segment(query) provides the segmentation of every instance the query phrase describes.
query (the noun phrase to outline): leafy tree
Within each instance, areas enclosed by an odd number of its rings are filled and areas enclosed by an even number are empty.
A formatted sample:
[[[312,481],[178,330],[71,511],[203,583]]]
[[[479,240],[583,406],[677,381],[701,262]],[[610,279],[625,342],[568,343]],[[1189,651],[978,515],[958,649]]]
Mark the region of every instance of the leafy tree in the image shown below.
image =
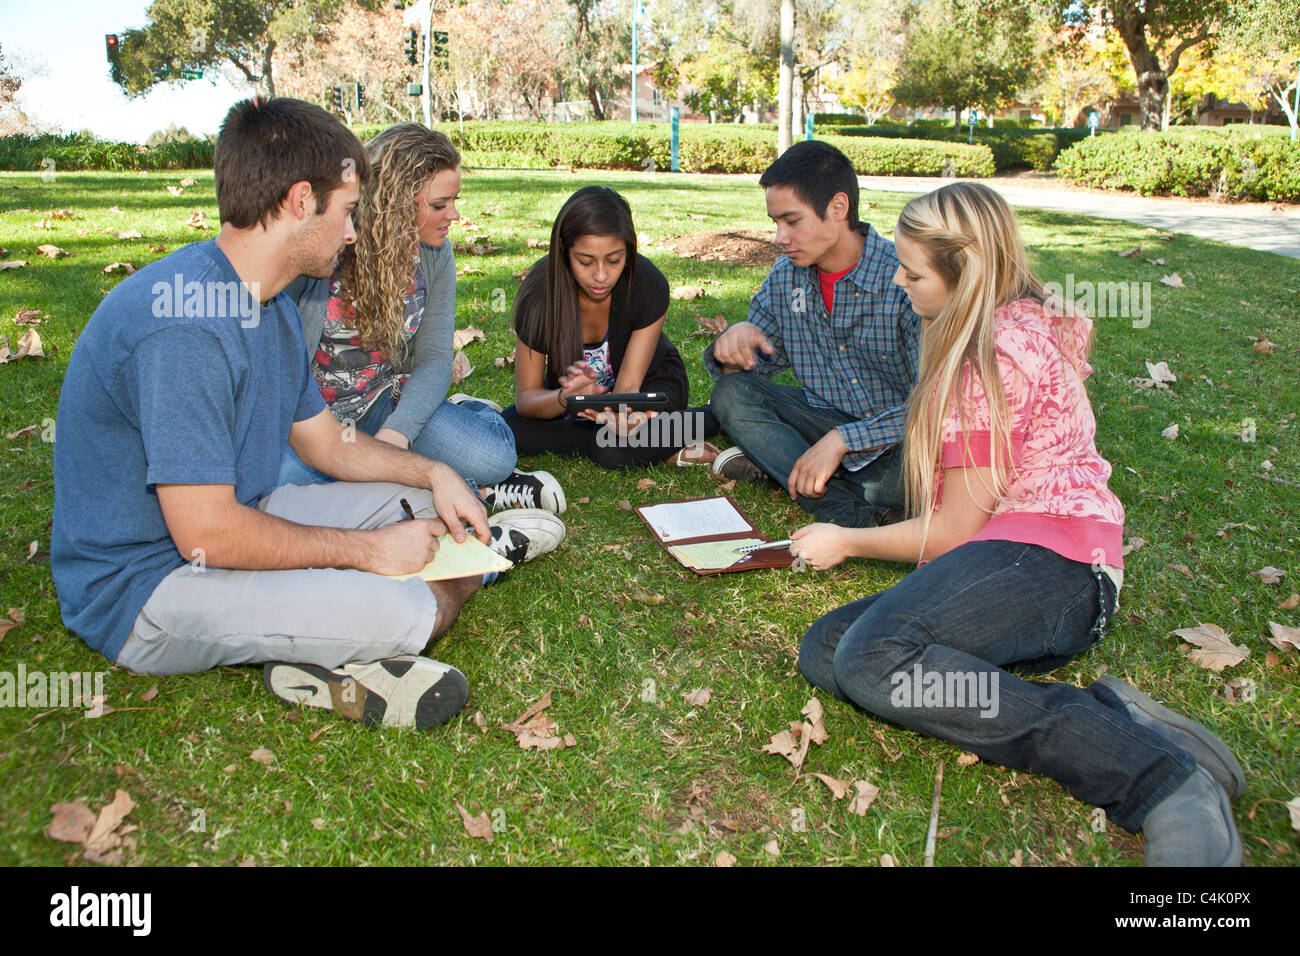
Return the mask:
[[[683,65],[682,76],[691,89],[685,99],[691,109],[702,113],[717,112],[725,121],[738,118],[744,108],[756,102],[769,104],[776,95],[776,77],[772,62],[752,52],[734,40],[717,34],[703,54]]]
[[[960,128],[962,114],[967,107],[978,106],[988,113],[1014,100],[1018,92],[1033,83],[1035,67],[1030,4],[1013,0],[979,3],[974,0],[941,0],[914,11],[908,26],[899,79],[893,91],[898,102],[906,106],[923,107],[939,104],[953,108],[955,128]]]
[[[1292,0],[1252,0],[1234,4],[1227,28],[1229,37],[1250,53],[1248,87],[1260,96],[1270,98],[1279,105],[1288,119],[1294,141],[1300,134],[1300,125],[1294,98],[1297,87],[1297,75],[1300,70],[1300,4]]]
[[[12,64],[7,61],[0,48],[0,135],[25,131],[28,126],[27,117],[17,105],[16,97],[23,80],[17,74]]]
[[[1122,88],[1125,79],[1132,88],[1131,77],[1126,54],[1120,63],[1120,78],[1114,75],[1112,51],[1119,38],[1103,40],[1082,26],[1043,21],[1039,25],[1043,64],[1040,83],[1032,94],[1041,104],[1050,125],[1073,126],[1082,108],[1093,103],[1113,99]]]
[[[273,62],[277,47],[312,41],[337,17],[345,0],[153,0],[147,10],[148,24],[142,28],[123,31],[119,69],[113,77],[129,96],[141,95],[159,83],[185,80],[184,74],[229,65],[253,85],[261,97],[274,97]]]
[[[871,125],[888,113],[895,103],[893,90],[898,78],[898,60],[879,56],[855,58],[851,69],[830,85],[845,104],[862,112],[867,125]]]
[[[1166,104],[1170,91],[1170,78],[1178,69],[1184,52],[1214,36],[1231,4],[1223,0],[1078,0],[1056,0],[1055,9],[1062,18],[1074,22],[1099,23],[1111,26],[1117,31],[1128,52],[1135,75],[1143,130],[1155,130],[1167,125]],[[1278,0],[1282,3],[1293,3],[1295,0]]]

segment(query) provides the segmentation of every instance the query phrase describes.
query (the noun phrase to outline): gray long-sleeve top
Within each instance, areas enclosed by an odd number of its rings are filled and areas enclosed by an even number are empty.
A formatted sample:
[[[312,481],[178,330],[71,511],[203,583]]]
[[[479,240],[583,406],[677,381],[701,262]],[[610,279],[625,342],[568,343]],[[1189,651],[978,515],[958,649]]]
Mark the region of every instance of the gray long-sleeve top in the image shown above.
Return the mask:
[[[450,385],[455,322],[455,263],[453,245],[449,241],[438,247],[419,245],[420,265],[425,280],[426,298],[423,315],[411,342],[408,362],[394,363],[395,371],[408,375],[397,407],[382,426],[396,430],[412,443],[445,399]],[[297,304],[302,317],[304,334],[309,360],[315,356],[323,331],[331,280],[300,276],[284,290]]]

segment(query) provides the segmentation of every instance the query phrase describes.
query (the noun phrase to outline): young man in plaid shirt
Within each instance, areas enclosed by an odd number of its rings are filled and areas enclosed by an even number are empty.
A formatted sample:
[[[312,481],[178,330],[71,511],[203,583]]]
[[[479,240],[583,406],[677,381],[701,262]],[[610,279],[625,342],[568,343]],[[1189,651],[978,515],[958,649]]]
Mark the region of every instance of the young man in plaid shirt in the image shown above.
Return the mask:
[[[703,362],[716,383],[709,404],[736,447],[723,452],[714,463],[715,472],[728,478],[771,478],[817,519],[855,528],[882,523],[897,516],[902,505],[900,446],[906,417],[906,401],[917,374],[920,322],[902,289],[891,281],[900,266],[892,244],[858,219],[858,182],[850,160],[836,148],[816,140],[794,144],[761,175],[768,214],[776,224],[776,243],[784,252],[751,302],[747,320],[729,327],[706,348]],[[773,378],[789,368],[800,385],[775,385]]]

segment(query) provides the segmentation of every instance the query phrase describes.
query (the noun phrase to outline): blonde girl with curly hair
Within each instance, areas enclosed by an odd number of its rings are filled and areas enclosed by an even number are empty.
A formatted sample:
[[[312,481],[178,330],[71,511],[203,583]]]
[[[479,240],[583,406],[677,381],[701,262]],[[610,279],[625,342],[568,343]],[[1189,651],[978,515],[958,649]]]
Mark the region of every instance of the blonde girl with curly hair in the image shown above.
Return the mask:
[[[1115,609],[1122,578],[1123,506],[1106,485],[1112,469],[1095,447],[1096,424],[1085,387],[1093,321],[1058,301],[1050,301],[1029,267],[1012,210],[995,191],[979,183],[955,183],[910,201],[900,214],[894,239],[900,264],[895,277],[923,321],[918,380],[909,398],[903,463],[910,519],[872,529],[813,524],[794,532],[791,552],[818,570],[854,557],[919,562],[919,567],[893,587],[835,610],[813,623],[800,644],[799,667],[809,682],[856,706],[924,734],[948,740],[994,764],[1051,776],[1081,801],[1104,808],[1117,826],[1144,832],[1147,865],[1239,865],[1242,853],[1229,802],[1245,785],[1239,762],[1209,730],[1161,706],[1111,674],[1086,687],[1030,681],[1021,676],[1050,672],[1098,642]]]
[[[514,438],[495,404],[458,395],[449,398],[455,316],[455,258],[448,230],[460,216],[456,204],[461,187],[460,155],[446,135],[414,122],[386,128],[366,146],[373,176],[363,186],[360,204],[354,215],[356,242],[343,248],[331,279],[300,278],[286,290],[299,306],[312,372],[327,404],[340,420],[392,444],[447,463],[477,489],[490,508],[539,507],[558,513],[564,510],[563,492],[550,474],[517,472]],[[280,483],[307,484],[327,480],[289,453],[281,470]]]

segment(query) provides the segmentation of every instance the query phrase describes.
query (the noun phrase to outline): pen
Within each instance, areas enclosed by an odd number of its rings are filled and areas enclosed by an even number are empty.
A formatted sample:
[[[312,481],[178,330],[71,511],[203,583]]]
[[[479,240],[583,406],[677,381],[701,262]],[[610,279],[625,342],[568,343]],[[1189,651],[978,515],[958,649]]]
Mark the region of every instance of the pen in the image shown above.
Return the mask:
[[[747,545],[733,549],[733,553],[742,554],[750,554],[759,550],[782,548],[788,548],[792,542],[790,538],[778,541],[766,542],[754,545]]]
[[[400,504],[407,520],[414,520],[414,514],[409,502],[404,498],[400,498]]]

